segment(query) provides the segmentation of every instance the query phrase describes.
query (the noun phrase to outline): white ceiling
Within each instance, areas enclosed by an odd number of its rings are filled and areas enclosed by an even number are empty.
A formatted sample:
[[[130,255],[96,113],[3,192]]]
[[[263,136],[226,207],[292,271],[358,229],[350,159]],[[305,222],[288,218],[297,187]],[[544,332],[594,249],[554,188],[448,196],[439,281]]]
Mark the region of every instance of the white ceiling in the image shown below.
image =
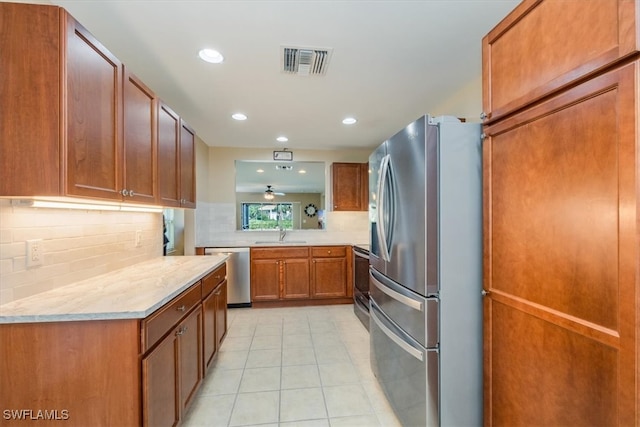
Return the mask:
[[[301,149],[330,149],[374,147],[413,120],[426,113],[433,113],[455,93],[479,78],[481,67],[481,38],[520,2],[516,0],[451,0],[377,1],[359,0],[291,1],[135,0],[51,0],[55,4],[63,6],[112,52],[188,122],[209,146],[262,147]],[[281,73],[280,50],[282,45],[333,48],[326,75],[306,77]],[[198,58],[198,50],[205,47],[217,49],[226,57],[223,64],[207,64]],[[249,119],[241,123],[231,119],[231,113],[243,111]],[[359,120],[352,126],[342,125],[341,120],[350,114]],[[290,141],[279,144],[274,138],[285,134]]]

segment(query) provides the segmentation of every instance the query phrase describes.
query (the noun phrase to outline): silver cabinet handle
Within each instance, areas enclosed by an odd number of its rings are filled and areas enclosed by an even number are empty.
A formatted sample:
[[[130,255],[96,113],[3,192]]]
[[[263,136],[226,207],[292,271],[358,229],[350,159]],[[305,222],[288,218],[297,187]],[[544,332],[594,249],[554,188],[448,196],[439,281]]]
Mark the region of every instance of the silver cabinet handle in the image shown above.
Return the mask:
[[[180,328],[177,332],[176,330],[176,336],[180,336],[184,334],[189,329],[185,326],[181,327]]]
[[[182,306],[176,307],[176,309],[177,311],[184,312],[186,308],[186,306],[184,305],[180,305]]]
[[[489,295],[490,295],[490,291],[487,291],[483,289],[481,293],[483,297],[485,297]]]

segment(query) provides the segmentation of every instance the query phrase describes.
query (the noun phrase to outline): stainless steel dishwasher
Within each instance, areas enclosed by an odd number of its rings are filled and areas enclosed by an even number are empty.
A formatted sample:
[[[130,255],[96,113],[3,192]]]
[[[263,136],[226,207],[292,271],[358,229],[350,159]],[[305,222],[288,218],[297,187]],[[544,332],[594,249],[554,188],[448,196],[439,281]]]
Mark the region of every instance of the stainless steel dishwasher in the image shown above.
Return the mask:
[[[205,248],[205,255],[227,255],[227,306],[230,308],[247,307],[251,307],[250,284],[250,272],[249,247],[235,247],[233,248]]]

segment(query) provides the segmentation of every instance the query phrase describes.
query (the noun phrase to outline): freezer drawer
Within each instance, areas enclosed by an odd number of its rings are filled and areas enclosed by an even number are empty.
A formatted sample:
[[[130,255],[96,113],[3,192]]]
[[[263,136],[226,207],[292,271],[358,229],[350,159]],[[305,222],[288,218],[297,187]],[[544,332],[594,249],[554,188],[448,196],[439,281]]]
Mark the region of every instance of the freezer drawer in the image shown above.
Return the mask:
[[[437,349],[426,349],[410,337],[400,329],[382,313],[376,303],[371,300],[370,321],[371,367],[396,415],[403,426],[439,426],[439,355]]]
[[[439,344],[439,300],[435,296],[426,298],[398,284],[381,274],[374,268],[370,268],[370,298],[374,300],[382,311],[410,336],[426,348],[435,347]]]

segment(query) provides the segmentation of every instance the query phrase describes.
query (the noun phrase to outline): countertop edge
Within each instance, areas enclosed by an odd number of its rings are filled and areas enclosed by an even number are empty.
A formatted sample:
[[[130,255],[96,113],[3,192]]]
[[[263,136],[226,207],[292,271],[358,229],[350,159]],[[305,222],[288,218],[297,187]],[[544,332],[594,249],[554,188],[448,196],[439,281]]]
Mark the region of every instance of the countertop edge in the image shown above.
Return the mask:
[[[116,271],[67,285],[63,287],[9,303],[0,306],[0,324],[38,323],[84,321],[123,320],[130,320],[143,319],[195,284],[199,280],[226,262],[228,256],[219,255],[215,257],[194,256],[190,258],[212,261],[206,267],[194,269],[198,272],[187,275],[181,280],[179,285],[170,285],[168,291],[160,296],[152,296],[148,303],[140,303],[145,306],[132,310],[128,309],[118,310],[110,309],[90,311],[86,311],[82,308],[65,312],[54,312],[57,308],[52,304],[41,304],[46,298],[60,298],[67,293],[72,296],[80,297],[82,301],[89,301],[90,306],[90,298],[83,299],[80,293],[95,290],[91,285],[92,281],[101,280],[108,281],[110,273],[126,277],[128,271],[136,273],[139,265],[135,264]],[[43,307],[42,312],[25,313],[21,306],[40,303]],[[112,286],[116,292],[122,287],[130,287],[134,285],[122,282]],[[155,287],[148,290],[140,288],[140,292],[158,292]],[[117,294],[111,301],[106,301],[106,306],[111,302],[113,307]],[[105,296],[101,293],[95,295],[95,299]],[[2,314],[3,309],[6,313],[15,313],[13,314]],[[162,269],[157,273],[162,275]],[[103,286],[99,291],[103,291]]]

